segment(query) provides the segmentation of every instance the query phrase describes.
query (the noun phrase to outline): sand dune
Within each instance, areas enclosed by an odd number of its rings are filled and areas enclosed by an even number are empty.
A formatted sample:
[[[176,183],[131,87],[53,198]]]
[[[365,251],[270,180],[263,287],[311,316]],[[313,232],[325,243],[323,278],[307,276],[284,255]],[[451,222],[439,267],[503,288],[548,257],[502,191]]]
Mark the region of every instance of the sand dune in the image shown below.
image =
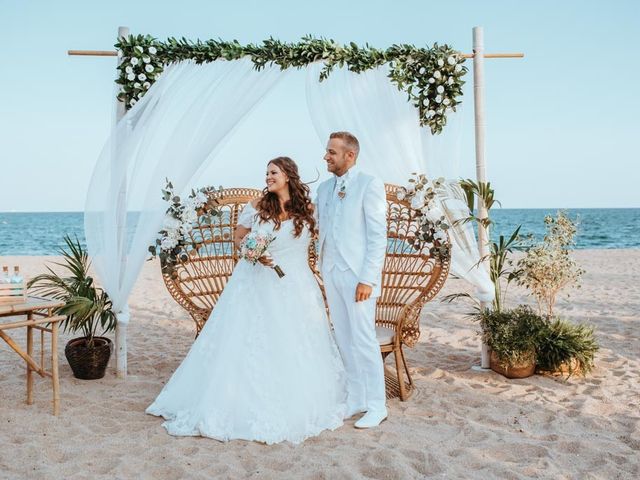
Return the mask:
[[[74,379],[62,352],[70,334],[61,334],[61,416],[51,416],[48,380],[36,378],[35,405],[24,404],[26,388],[24,363],[0,342],[0,478],[154,479],[211,478],[408,479],[419,478],[523,479],[528,478],[571,479],[623,479],[640,477],[640,250],[577,251],[576,256],[587,271],[582,288],[573,292],[570,301],[560,300],[556,311],[573,320],[594,323],[601,346],[596,369],[587,379],[537,376],[522,380],[508,380],[492,372],[476,372],[469,368],[480,360],[477,326],[466,318],[467,306],[442,304],[436,299],[424,309],[420,343],[407,354],[418,389],[408,402],[390,401],[390,419],[377,429],[362,432],[353,428],[353,419],[334,432],[326,432],[297,446],[286,444],[270,446],[240,441],[224,443],[202,438],[172,438],[165,433],[158,418],[143,414],[188,350],[195,333],[191,319],[166,293],[156,261],[146,264],[131,297],[132,320],[129,329],[129,376],[126,381],[117,380],[112,367],[103,380],[85,381]],[[0,263],[19,264],[27,277],[37,273],[51,257],[3,257]],[[466,289],[462,281],[450,280],[441,295]],[[522,291],[513,289],[510,302],[527,301]],[[17,340],[24,344],[24,336],[16,335]]]

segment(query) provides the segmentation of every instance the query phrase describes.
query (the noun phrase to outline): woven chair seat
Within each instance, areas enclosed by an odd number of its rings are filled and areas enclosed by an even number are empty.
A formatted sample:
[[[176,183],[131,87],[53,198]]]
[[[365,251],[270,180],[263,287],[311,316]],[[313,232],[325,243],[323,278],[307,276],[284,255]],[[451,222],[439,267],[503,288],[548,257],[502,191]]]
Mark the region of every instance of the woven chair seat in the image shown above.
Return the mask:
[[[397,397],[406,401],[413,389],[413,384],[403,351],[403,346],[413,347],[420,337],[420,314],[424,305],[440,291],[448,275],[450,260],[430,257],[429,245],[416,246],[412,243],[420,227],[409,204],[396,198],[397,185],[385,185],[387,197],[387,219],[388,247],[382,274],[381,294],[376,303],[376,333],[384,359],[392,352],[395,358],[395,373],[385,368],[388,398]],[[217,204],[221,211],[221,215],[214,216],[208,224],[196,223],[191,233],[193,245],[188,252],[187,259],[176,265],[173,275],[163,274],[163,278],[169,292],[175,300],[189,312],[196,325],[196,336],[201,331],[230,277],[239,258],[233,237],[239,214],[246,203],[263,195],[260,189],[232,188],[210,193],[209,203]],[[308,248],[309,264],[326,299],[321,276],[318,271],[316,246],[313,241]],[[405,373],[408,381],[403,379]]]
[[[394,339],[395,335],[395,330],[387,327],[380,326],[376,326],[376,335],[378,342],[381,346],[384,345],[389,345],[393,344]]]

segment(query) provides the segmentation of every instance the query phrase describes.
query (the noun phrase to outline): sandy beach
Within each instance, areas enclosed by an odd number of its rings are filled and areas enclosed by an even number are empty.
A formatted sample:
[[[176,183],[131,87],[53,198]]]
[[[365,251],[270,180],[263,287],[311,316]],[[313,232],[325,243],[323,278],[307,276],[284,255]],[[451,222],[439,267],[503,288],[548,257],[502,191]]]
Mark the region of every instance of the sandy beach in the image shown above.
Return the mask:
[[[175,438],[166,434],[160,419],[143,413],[187,353],[195,335],[193,321],[171,298],[163,285],[157,262],[146,262],[130,299],[132,319],[129,328],[129,375],[125,382],[117,379],[112,363],[104,379],[92,381],[75,380],[62,350],[72,335],[60,334],[61,416],[52,416],[49,380],[36,377],[35,405],[26,405],[25,363],[0,341],[0,478],[13,479],[205,479],[216,478],[403,479],[426,478],[516,479],[535,478],[562,479],[631,479],[640,476],[640,250],[581,250],[574,255],[586,271],[582,287],[558,302],[556,312],[573,320],[593,323],[601,347],[594,372],[589,377],[568,379],[538,375],[522,380],[508,380],[493,372],[477,372],[470,368],[479,362],[478,326],[467,318],[468,305],[440,303],[443,295],[468,289],[462,281],[450,279],[438,297],[425,307],[422,318],[422,334],[418,345],[406,353],[418,389],[407,402],[389,401],[389,419],[373,431],[355,430],[351,419],[336,431],[326,432],[299,445],[285,443],[271,446],[241,441],[224,443],[204,438]],[[1,264],[19,265],[27,278],[43,271],[44,263],[56,257],[2,257]],[[509,303],[534,302],[515,287],[509,294]],[[24,346],[24,335],[15,334],[16,340]]]

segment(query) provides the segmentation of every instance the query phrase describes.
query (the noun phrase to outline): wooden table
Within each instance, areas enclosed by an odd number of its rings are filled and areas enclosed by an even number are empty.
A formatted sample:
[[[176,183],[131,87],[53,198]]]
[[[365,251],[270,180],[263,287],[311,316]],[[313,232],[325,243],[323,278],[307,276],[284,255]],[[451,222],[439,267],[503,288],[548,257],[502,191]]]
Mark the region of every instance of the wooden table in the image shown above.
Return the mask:
[[[56,316],[53,312],[55,308],[62,306],[65,302],[29,296],[26,302],[12,305],[0,305],[0,338],[6,342],[17,354],[24,359],[27,365],[27,404],[33,404],[33,372],[38,373],[41,377],[48,376],[52,378],[53,396],[53,415],[59,415],[59,385],[57,345],[59,321],[65,320],[65,316]],[[27,328],[27,349],[25,353],[5,331],[18,328]],[[46,371],[44,367],[44,338],[45,332],[51,334],[51,371]],[[41,331],[40,361],[39,363],[33,358],[33,329]],[[18,317],[9,320],[4,317]]]

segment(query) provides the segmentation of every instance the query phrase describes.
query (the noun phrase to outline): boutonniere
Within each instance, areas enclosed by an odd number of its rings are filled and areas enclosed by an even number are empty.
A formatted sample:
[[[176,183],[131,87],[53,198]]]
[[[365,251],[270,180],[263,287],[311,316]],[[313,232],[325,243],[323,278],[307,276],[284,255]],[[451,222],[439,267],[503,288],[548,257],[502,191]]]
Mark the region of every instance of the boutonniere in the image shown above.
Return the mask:
[[[346,185],[343,184],[340,188],[338,192],[338,195],[340,199],[344,199],[346,195]]]

